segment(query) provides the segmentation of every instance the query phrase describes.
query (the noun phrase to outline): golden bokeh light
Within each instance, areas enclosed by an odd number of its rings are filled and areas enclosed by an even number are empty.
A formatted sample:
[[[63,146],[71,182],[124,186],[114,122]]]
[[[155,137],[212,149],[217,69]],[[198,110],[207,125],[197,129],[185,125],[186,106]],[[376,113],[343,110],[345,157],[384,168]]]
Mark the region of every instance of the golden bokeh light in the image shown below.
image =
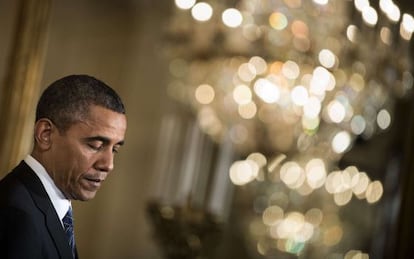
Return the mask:
[[[294,79],[298,78],[298,77],[300,73],[300,68],[298,64],[296,62],[288,60],[288,61],[285,62],[282,67],[282,72],[283,74],[286,78],[294,80]]]
[[[308,102],[309,96],[307,89],[303,86],[299,85],[293,88],[291,92],[291,98],[294,104],[299,105],[297,106],[302,106],[306,104]]]
[[[322,159],[316,158],[309,160],[305,167],[306,173],[306,177],[308,185],[312,188],[315,189],[319,188],[324,185],[326,178],[327,174],[326,172],[325,165]]]
[[[268,207],[267,207],[263,213],[263,221],[265,225],[271,226],[275,225],[281,221],[284,217],[284,213],[283,209],[276,205]],[[275,235],[271,233],[272,237],[273,236]],[[277,237],[278,236],[274,237],[277,238]]]
[[[195,20],[203,22],[210,20],[213,14],[213,9],[210,4],[209,4],[205,2],[199,2],[192,7],[191,12],[192,15]]]
[[[257,56],[253,56],[249,61],[250,64],[253,65],[257,74],[260,75],[264,74],[267,70],[268,65],[267,64],[265,60],[261,57]]]
[[[364,8],[362,11],[362,16],[365,23],[370,26],[374,26],[377,24],[378,20],[378,14],[376,10],[372,7],[369,6],[369,7]]]
[[[286,16],[282,13],[278,12],[275,12],[271,14],[269,18],[269,23],[271,27],[277,30],[282,30],[286,28],[288,24],[288,20]]]
[[[379,181],[372,181],[368,186],[366,190],[366,198],[367,202],[372,203],[379,201],[383,194],[383,187],[381,182]]]
[[[246,82],[249,82],[253,80],[256,76],[256,70],[255,66],[249,63],[245,63],[241,65],[238,70],[238,74],[239,78]]]
[[[186,10],[184,9],[191,9],[194,5],[196,1],[197,0],[175,0],[175,3],[178,8]]]
[[[345,255],[344,259],[369,259],[369,255],[358,250],[351,250],[349,251],[345,254]]]
[[[260,78],[255,82],[254,86],[254,90],[258,97],[260,97],[264,102],[269,103],[275,103],[279,100],[280,96],[280,91],[278,86],[272,82],[266,79]]]
[[[337,153],[343,153],[350,147],[351,143],[351,138],[350,134],[346,131],[341,131],[336,134],[332,140],[331,146],[332,146],[333,151]]]
[[[246,85],[241,84],[236,86],[233,91],[233,98],[236,103],[240,105],[247,104],[251,102],[252,98],[252,93],[249,87]]]
[[[242,24],[243,20],[242,13],[241,15],[240,11],[234,8],[227,8],[222,14],[222,20],[225,25],[229,27],[234,28],[239,26]]]
[[[311,251],[321,250],[321,259],[329,255],[350,258],[365,258],[366,254],[356,250],[350,250],[358,240],[351,240],[353,230],[342,212],[362,202],[367,206],[375,207],[384,195],[382,181],[371,181],[370,176],[373,172],[360,172],[356,166],[340,167],[350,161],[339,162],[361,139],[366,140],[390,128],[394,118],[395,97],[403,97],[412,91],[414,80],[411,69],[409,42],[414,32],[414,18],[404,13],[390,0],[380,0],[378,4],[368,0],[312,0],[254,1],[244,0],[235,2],[215,1],[209,4],[192,0],[175,0],[178,9],[191,10],[191,16],[180,10],[172,30],[177,38],[170,54],[177,55],[168,66],[174,82],[167,86],[173,97],[196,110],[199,126],[220,146],[230,144],[237,155],[249,155],[243,160],[232,161],[226,169],[231,182],[236,185],[252,200],[252,205],[245,201],[243,219],[249,226],[246,240],[253,243],[252,248],[264,257],[276,257],[280,251],[307,258]],[[186,20],[201,21],[187,24]],[[354,219],[360,216],[355,212]]]
[[[320,64],[327,68],[333,68],[335,65],[336,61],[336,57],[334,53],[330,50],[328,49],[324,49],[320,51],[318,56]]]
[[[377,123],[380,128],[384,130],[388,128],[390,126],[391,122],[391,116],[389,112],[385,109],[381,109],[377,115]]]
[[[330,102],[327,107],[327,112],[330,120],[335,123],[341,123],[345,118],[346,114],[346,110],[342,103],[336,100],[334,100]]]
[[[244,104],[240,104],[238,107],[238,112],[241,118],[246,119],[250,119],[254,118],[257,113],[257,107],[255,103],[251,101],[251,102]]]
[[[299,182],[300,183],[304,181],[305,177],[304,171],[300,166],[300,165],[295,162],[291,161],[290,161],[283,164],[280,170],[280,176],[281,180],[288,186],[292,186],[290,187],[297,186]]]
[[[231,181],[235,184],[238,185],[244,185],[252,181],[257,177],[259,170],[257,164],[250,160],[240,160],[242,161],[237,161],[232,164],[230,168],[230,173],[229,171]]]
[[[203,104],[207,104],[211,103],[214,99],[215,95],[215,92],[213,87],[207,84],[202,84],[196,88],[195,95],[196,100],[200,103]]]

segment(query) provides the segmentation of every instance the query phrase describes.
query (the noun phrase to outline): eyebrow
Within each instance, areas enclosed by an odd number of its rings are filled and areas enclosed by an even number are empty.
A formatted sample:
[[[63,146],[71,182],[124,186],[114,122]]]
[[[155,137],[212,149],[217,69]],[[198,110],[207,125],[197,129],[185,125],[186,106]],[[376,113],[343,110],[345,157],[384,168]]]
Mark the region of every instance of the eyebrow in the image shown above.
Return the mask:
[[[96,141],[100,141],[102,142],[106,145],[110,143],[111,142],[109,138],[102,136],[95,136],[91,137],[87,137],[83,139],[87,142]],[[115,144],[120,146],[124,145],[124,140],[123,140]]]

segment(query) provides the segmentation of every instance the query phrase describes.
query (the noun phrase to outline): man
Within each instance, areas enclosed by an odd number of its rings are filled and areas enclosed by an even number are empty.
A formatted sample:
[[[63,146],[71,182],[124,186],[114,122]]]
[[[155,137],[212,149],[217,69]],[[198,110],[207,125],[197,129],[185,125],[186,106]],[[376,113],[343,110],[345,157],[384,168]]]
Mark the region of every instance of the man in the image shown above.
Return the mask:
[[[4,178],[0,182],[0,258],[43,258],[77,258],[78,256],[74,240],[71,212],[71,200],[86,201],[92,199],[112,169],[114,155],[123,144],[126,127],[126,117],[123,103],[115,91],[101,81],[87,75],[73,75],[62,78],[51,84],[43,93],[37,105],[34,133],[34,145],[32,153],[28,156]]]

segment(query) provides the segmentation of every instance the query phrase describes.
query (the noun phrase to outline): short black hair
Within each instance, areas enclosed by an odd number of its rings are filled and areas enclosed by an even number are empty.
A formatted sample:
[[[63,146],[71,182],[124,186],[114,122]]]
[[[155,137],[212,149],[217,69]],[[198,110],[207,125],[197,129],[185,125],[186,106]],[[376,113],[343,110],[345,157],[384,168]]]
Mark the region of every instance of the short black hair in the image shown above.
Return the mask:
[[[125,109],[121,99],[117,93],[113,89],[103,82],[89,75],[69,75],[54,82],[45,89],[38,102],[36,112],[36,121],[42,118],[50,119],[60,131],[66,131],[71,125],[87,116],[91,105],[95,105],[100,106],[121,114],[125,114]]]

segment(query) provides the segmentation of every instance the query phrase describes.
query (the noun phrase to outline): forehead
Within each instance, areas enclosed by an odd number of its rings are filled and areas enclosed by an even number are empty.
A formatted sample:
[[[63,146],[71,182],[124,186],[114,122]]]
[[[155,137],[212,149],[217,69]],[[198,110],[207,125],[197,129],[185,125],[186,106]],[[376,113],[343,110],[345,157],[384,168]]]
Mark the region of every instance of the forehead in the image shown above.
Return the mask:
[[[89,107],[87,116],[71,126],[68,131],[74,133],[80,134],[84,136],[101,136],[106,137],[115,141],[120,141],[124,139],[125,132],[127,127],[126,116],[123,114],[118,113],[106,108],[99,106],[93,105]]]

